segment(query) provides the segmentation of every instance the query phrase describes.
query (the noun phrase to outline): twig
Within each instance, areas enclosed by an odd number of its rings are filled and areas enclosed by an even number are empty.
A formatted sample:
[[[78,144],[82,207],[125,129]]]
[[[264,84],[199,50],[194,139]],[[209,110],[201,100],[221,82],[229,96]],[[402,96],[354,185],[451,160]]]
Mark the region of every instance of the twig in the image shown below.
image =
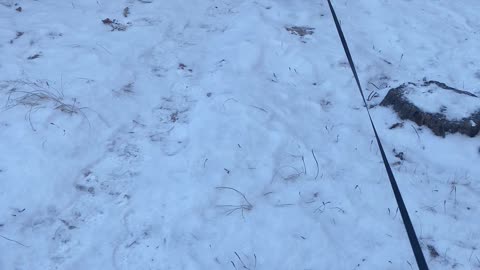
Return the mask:
[[[414,130],[417,135],[417,136],[420,141],[420,137],[418,132],[416,128],[412,125],[411,126]]]
[[[307,174],[305,162],[303,154],[302,156],[302,160],[304,168],[304,174],[306,175]]]
[[[315,180],[317,179],[319,172],[319,165],[317,159],[313,150],[312,148],[312,152],[311,150],[313,156],[316,163],[317,170],[316,173]]]
[[[375,85],[375,84],[371,82],[367,83],[370,84],[374,86],[377,90],[380,90],[380,88]]]
[[[275,73],[273,73],[273,75],[275,79],[271,79],[272,82],[278,82],[278,79]]]
[[[29,248],[29,246],[23,244],[17,241],[6,237],[2,235],[0,235],[0,237],[8,241],[14,242],[15,243],[24,247]]]
[[[331,202],[329,201],[327,202],[322,202],[322,205],[314,210],[314,213],[317,212],[323,213],[325,211],[326,205],[330,204]]]
[[[260,107],[252,105],[249,105],[249,106],[257,109],[262,111],[266,113],[268,113],[268,111]]]
[[[203,164],[204,169],[206,166],[206,164],[208,160],[208,158],[206,158]]]
[[[100,47],[105,50],[108,54],[112,55],[112,53],[107,49],[103,46],[101,45],[97,42],[96,45]]]
[[[339,207],[332,207],[329,209],[336,209],[340,212],[344,214],[345,212],[345,210]]]
[[[370,101],[374,98],[378,97],[380,95],[375,91],[374,91],[370,93],[367,98],[367,101]]]
[[[248,270],[251,268],[248,268],[240,257],[237,252],[234,252],[237,257],[242,264],[244,269],[248,269]]]
[[[450,195],[453,191],[454,193],[454,202],[456,206],[457,202],[457,193],[456,182],[452,182],[452,186],[451,188]]]
[[[227,189],[232,190],[236,192],[242,196],[247,203],[251,206],[253,205],[251,204],[243,193],[234,188],[229,187],[225,187],[221,186],[222,187],[215,187],[218,189]]]

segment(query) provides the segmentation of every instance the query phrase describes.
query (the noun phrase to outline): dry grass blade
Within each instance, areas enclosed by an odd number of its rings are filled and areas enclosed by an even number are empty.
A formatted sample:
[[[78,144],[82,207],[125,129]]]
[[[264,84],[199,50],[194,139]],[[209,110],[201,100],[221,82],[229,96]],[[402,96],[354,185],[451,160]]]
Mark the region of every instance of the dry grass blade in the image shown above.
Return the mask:
[[[0,235],[0,237],[6,240],[17,244],[21,246],[26,247],[28,248],[29,246],[23,244],[17,241],[6,237],[2,235]]]
[[[317,159],[313,150],[312,148],[312,154],[316,163],[316,168],[317,168],[316,172],[315,179],[316,180],[319,174],[319,165]]]
[[[60,91],[51,86],[47,81],[39,81],[33,82],[26,80],[16,80],[14,81],[5,81],[6,85],[13,86],[7,93],[7,99],[4,108],[8,110],[18,106],[23,106],[29,108],[26,116],[33,130],[35,131],[31,119],[31,114],[48,105],[53,105],[53,109],[57,110],[70,115],[77,114],[81,114],[88,122],[90,124],[87,117],[83,111],[87,107],[80,107],[75,98],[70,102],[66,102],[62,91]],[[25,86],[32,89],[24,90]]]
[[[241,195],[248,204],[249,205],[253,207],[252,204],[251,204],[243,193],[234,188],[228,187],[215,187],[218,189],[227,189],[232,190]]]
[[[244,211],[249,211],[253,209],[253,205],[251,204],[243,193],[234,188],[228,187],[216,187],[216,189],[221,190],[231,190],[235,192],[241,196],[245,202],[244,204],[240,204],[236,205],[232,204],[221,205],[217,205],[217,207],[221,207],[228,208],[226,212],[225,213],[227,216],[239,210],[240,210],[243,218],[244,218]]]

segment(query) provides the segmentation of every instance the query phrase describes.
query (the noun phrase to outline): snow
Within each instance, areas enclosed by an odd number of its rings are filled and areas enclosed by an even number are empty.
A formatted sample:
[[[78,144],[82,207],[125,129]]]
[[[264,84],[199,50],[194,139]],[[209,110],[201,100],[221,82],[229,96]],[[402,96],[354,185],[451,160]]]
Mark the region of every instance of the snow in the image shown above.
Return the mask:
[[[464,94],[460,94],[454,91],[442,89],[437,84],[431,84],[427,86],[408,84],[405,89],[405,97],[423,111],[430,113],[439,113],[445,115],[446,118],[450,120],[460,120],[471,116],[480,110],[480,101],[477,97]]]
[[[0,269],[415,269],[414,258],[366,115],[325,1],[246,0],[123,1],[0,1],[0,102],[6,105],[0,114]],[[428,77],[459,89],[476,89],[479,57],[476,48],[479,43],[478,1],[423,1],[346,0],[334,2],[365,89],[380,93],[370,103],[376,105],[391,86]],[[400,121],[390,109],[377,106],[371,110],[431,269],[479,269],[479,252],[479,139],[455,134],[440,138],[408,121],[403,128],[389,129],[391,125]],[[313,27],[313,35],[296,36],[284,28],[295,26]],[[126,27],[125,31],[112,31],[112,27],[101,22],[107,18]],[[405,161],[395,157],[395,153],[403,152]],[[124,7],[130,8],[128,17],[123,16]]]

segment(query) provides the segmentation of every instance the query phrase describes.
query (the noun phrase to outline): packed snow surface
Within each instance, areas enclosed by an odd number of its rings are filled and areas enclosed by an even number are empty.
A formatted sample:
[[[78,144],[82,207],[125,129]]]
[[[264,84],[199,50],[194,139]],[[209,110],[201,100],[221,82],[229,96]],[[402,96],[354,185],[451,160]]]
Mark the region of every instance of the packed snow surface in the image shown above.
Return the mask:
[[[104,0],[0,0],[0,181],[0,269],[36,270],[53,269],[207,269],[416,269],[416,265],[370,125],[325,1],[249,0],[126,0],[122,1]],[[460,89],[478,90],[480,77],[478,45],[480,41],[480,1],[418,1],[346,0],[333,1],[371,104],[373,116],[431,269],[480,269],[480,140],[456,134],[440,138],[408,121],[389,129],[400,121],[391,109],[375,106],[392,86],[426,77]]]

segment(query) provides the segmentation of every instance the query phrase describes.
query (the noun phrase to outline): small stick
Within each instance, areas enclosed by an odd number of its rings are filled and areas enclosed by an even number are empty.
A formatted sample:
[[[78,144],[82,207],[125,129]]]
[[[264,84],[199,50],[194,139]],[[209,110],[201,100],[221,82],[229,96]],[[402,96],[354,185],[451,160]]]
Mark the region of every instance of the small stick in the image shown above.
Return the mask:
[[[372,99],[377,97],[379,96],[377,92],[376,91],[372,91],[369,95],[367,99],[367,101],[371,101]]]
[[[107,49],[103,46],[97,42],[96,45],[104,49],[108,54],[112,55],[112,53]]]
[[[315,180],[317,179],[319,172],[319,165],[313,150],[312,148],[312,154],[316,163],[317,170],[315,178]]]
[[[206,158],[203,164],[204,169],[206,167],[206,163],[208,160],[208,158]]]
[[[420,137],[418,133],[416,128],[412,125],[411,125],[417,135],[419,140],[420,140]]]
[[[304,174],[306,175],[307,174],[305,162],[303,154],[302,156],[302,160],[304,168]]]
[[[238,259],[239,259],[243,266],[243,268],[248,269],[250,268],[247,268],[245,264],[238,254],[237,252],[234,252]]]
[[[456,185],[455,181],[452,185],[452,188],[450,194],[453,192],[454,192],[454,203],[457,204],[457,192]]]
[[[262,111],[266,113],[268,113],[268,111],[260,107],[252,105],[248,105],[250,106],[257,109]]]
[[[218,189],[229,189],[234,191],[241,195],[248,204],[249,206],[253,206],[252,205],[248,200],[244,194],[236,189],[230,187],[226,187],[220,186],[222,187],[215,187]]]
[[[374,84],[375,83],[370,82],[367,84],[370,84],[374,86],[377,90],[382,90]]]
[[[27,247],[28,249],[29,246],[23,244],[17,241],[6,237],[2,235],[0,235],[0,237],[8,241],[14,242],[15,243],[24,247]]]

